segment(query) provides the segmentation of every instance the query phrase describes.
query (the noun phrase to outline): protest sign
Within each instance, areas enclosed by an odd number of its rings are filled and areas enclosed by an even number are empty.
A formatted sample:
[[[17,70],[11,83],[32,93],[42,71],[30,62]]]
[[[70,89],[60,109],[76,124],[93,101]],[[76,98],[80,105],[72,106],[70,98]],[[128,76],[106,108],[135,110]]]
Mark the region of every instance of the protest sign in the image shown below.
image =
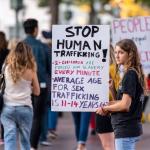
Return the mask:
[[[99,107],[107,104],[108,102],[109,84],[108,86],[109,74],[109,52],[110,30],[108,25],[91,25],[83,26],[61,25],[53,25],[52,30],[53,35],[52,38],[52,73],[51,96],[51,105],[53,111],[95,111]]]
[[[143,17],[136,17],[124,19],[114,19],[112,23],[112,39],[114,46],[115,44],[115,43],[122,39],[129,38],[127,39],[132,39],[136,44],[138,48],[139,53],[141,58],[141,62],[143,66],[144,72],[146,74],[150,73],[150,16],[145,16]]]

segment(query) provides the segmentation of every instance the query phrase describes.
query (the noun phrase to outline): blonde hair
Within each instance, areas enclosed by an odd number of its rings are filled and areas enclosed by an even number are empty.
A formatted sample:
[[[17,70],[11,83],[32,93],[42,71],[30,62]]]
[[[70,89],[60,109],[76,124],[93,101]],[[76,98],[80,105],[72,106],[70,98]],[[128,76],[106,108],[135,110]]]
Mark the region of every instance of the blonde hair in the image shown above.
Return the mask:
[[[109,72],[110,71],[109,75],[110,73],[110,78],[113,79],[113,80],[115,84],[115,89],[118,89],[119,81],[120,83],[120,78],[119,73],[117,69],[117,66],[114,54],[114,49],[111,43],[110,45],[110,62],[109,63],[110,67],[109,70],[110,68]]]
[[[15,83],[21,79],[21,77],[26,70],[29,69],[34,70],[32,71],[36,72],[36,65],[34,57],[32,53],[32,49],[26,44],[23,42],[19,42],[16,46],[16,48],[15,49],[10,51],[10,53],[7,58],[6,61],[6,65],[9,65],[8,70],[11,76],[14,83]]]
[[[127,63],[126,61],[125,68],[127,72],[129,70],[132,69],[136,71],[140,82],[143,88],[144,88],[145,84],[144,83],[144,75],[142,67],[140,60],[140,57],[139,56],[137,47],[133,40],[129,39],[124,39],[122,40],[117,43],[116,42],[116,46],[118,46],[126,52],[127,52],[129,57],[128,58]]]
[[[9,39],[8,45],[8,49],[11,50],[15,50],[16,46],[19,42],[19,39],[11,39],[10,41]]]
[[[114,49],[112,45],[110,43],[110,66],[112,64],[116,64],[116,62],[114,54]]]

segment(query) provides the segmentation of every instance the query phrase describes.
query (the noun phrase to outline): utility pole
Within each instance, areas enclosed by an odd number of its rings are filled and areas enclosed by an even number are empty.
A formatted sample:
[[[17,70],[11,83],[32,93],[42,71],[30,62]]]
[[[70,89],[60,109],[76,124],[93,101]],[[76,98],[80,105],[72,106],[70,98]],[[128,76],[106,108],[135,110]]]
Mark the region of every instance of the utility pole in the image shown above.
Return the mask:
[[[15,32],[16,34],[15,33],[16,38],[19,38],[19,31],[20,33],[19,28],[20,30],[19,23],[19,19],[18,18],[19,12],[23,7],[23,0],[11,0],[11,4],[10,2],[11,6],[10,5],[11,9],[13,9],[15,12],[15,17],[16,25]]]

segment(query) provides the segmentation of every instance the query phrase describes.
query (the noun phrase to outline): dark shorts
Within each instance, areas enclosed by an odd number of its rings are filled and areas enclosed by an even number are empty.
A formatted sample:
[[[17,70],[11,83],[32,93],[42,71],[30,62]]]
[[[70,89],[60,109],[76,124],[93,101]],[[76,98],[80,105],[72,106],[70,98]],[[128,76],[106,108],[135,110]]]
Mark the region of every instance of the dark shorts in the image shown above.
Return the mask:
[[[111,123],[111,117],[109,116],[103,116],[96,114],[96,132],[99,133],[106,133],[113,132],[113,129]]]

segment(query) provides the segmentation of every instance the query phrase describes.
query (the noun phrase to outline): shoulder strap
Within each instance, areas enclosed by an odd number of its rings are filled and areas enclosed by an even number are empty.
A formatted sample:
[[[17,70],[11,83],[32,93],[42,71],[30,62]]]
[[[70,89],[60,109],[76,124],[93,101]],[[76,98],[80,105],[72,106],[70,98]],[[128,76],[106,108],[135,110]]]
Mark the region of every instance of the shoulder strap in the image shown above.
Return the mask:
[[[6,68],[6,64],[4,63],[2,67],[1,74],[5,75],[4,74],[5,68]]]

